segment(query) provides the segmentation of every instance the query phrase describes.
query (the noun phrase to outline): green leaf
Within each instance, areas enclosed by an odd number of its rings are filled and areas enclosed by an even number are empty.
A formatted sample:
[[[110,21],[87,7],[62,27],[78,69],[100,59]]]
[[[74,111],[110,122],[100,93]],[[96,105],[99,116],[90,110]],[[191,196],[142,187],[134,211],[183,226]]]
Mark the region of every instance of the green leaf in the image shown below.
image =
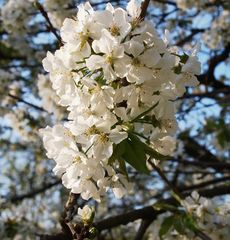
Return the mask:
[[[159,236],[161,240],[163,239],[163,236],[167,234],[170,229],[171,228],[172,228],[174,221],[174,216],[170,216],[166,218],[165,218],[161,225],[161,227],[159,231]]]
[[[156,151],[148,146],[147,144],[143,142],[136,136],[132,133],[130,131],[129,136],[129,137],[117,145],[114,145],[113,155],[111,156],[109,160],[109,164],[112,165],[117,159],[119,163],[119,170],[126,175],[127,175],[126,167],[125,162],[129,163],[134,168],[141,173],[150,174],[150,172],[146,164],[147,157],[146,154],[147,154],[159,160],[165,160],[170,158],[161,154]]]
[[[164,219],[164,221],[163,221],[160,229],[159,234],[160,239],[164,239],[162,237],[166,234],[167,234],[170,229],[171,228],[175,229],[179,234],[183,235],[186,233],[186,229],[190,229],[189,230],[194,232],[195,233],[199,232],[200,230],[194,218],[190,215],[184,212],[182,212],[178,211],[177,213]]]
[[[161,124],[159,120],[158,121],[154,115],[151,116],[145,116],[144,118],[136,120],[136,122],[151,124],[152,126],[156,128],[156,127],[161,128]]]
[[[174,223],[174,227],[178,233],[183,234],[185,233],[185,229],[188,229],[196,233],[196,232],[200,231],[199,227],[198,227],[196,222],[194,218],[192,216],[185,213],[178,215],[175,216]]]
[[[158,160],[166,160],[170,159],[170,156],[166,156],[158,152],[150,147],[145,143],[141,141],[138,137],[131,133],[129,133],[129,137],[133,139],[133,142],[135,138],[136,143],[137,141],[140,146],[141,144],[144,149],[145,153],[146,153],[152,157]]]
[[[174,224],[173,222],[174,227],[178,233],[182,234],[183,235],[185,231],[185,225],[183,219],[183,217],[179,215],[176,215],[174,219]]]
[[[145,150],[143,146],[143,143],[136,137],[131,134],[130,133],[129,138],[128,138],[123,141],[125,145],[125,151],[122,156],[126,162],[127,162],[133,167],[137,170],[142,173],[149,174],[150,172],[146,165],[146,157]]]
[[[188,229],[193,232],[196,233],[200,231],[200,230],[194,218],[190,215],[186,213],[181,213],[183,214],[177,215],[175,216],[174,221],[174,227],[178,233],[183,234],[181,235],[185,234],[185,230]]]
[[[124,141],[125,141],[125,140],[120,143],[116,145],[114,145],[113,153],[108,162],[109,165],[111,165],[123,155],[125,151],[125,145]]]
[[[114,145],[114,148],[113,153],[108,162],[109,165],[112,165],[117,159],[119,166],[119,171],[123,174],[128,178],[128,175],[125,162],[123,158],[121,156],[124,154],[125,150],[125,143],[123,140],[122,142],[116,145]]]
[[[122,158],[118,158],[119,166],[119,171],[123,174],[128,178],[128,175],[125,162],[126,161]]]
[[[194,218],[192,216],[188,215],[186,215],[184,221],[186,229],[187,228],[194,232],[195,232],[199,231],[199,227],[198,227],[196,222]]]

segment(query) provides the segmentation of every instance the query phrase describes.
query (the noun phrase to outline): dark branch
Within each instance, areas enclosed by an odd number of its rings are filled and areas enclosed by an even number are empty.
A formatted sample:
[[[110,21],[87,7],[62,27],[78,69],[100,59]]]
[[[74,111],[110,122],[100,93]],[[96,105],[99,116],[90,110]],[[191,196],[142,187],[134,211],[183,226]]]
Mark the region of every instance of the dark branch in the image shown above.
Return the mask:
[[[168,185],[171,190],[181,198],[183,198],[183,197],[176,187],[172,185],[168,179],[166,177],[159,167],[157,167],[150,159],[148,162],[151,166],[158,174],[167,185]]]
[[[115,216],[104,219],[95,223],[95,227],[100,231],[107,229],[110,229],[116,227],[120,225],[125,225],[138,219],[143,219],[150,220],[152,221],[156,219],[158,215],[165,212],[165,210],[157,210],[152,207],[153,206],[148,206],[141,209],[133,210],[129,212],[125,213]],[[213,197],[228,194],[230,193],[230,186],[224,184],[224,185],[217,187],[214,189],[207,189],[197,192],[202,196],[211,198]],[[59,234],[51,236],[47,235],[41,235],[41,240],[67,240],[71,239],[66,234],[62,233]],[[169,204],[176,204],[176,200],[174,198],[170,198],[163,201]],[[191,194],[191,192],[187,192],[182,194],[185,197]]]
[[[182,46],[186,43],[192,40],[193,37],[199,33],[201,33],[205,31],[207,29],[192,29],[190,34],[182,39],[181,39],[178,41],[177,42],[175,45],[180,46]]]
[[[108,229],[119,226],[120,225],[125,225],[138,219],[153,219],[153,220],[160,214],[164,212],[163,210],[155,210],[152,206],[148,206],[141,209],[131,211],[127,213],[121,214],[114,217],[110,217],[106,219],[100,221],[95,224],[96,228],[101,231],[107,229]],[[230,193],[230,186],[223,185],[218,187],[214,189],[207,189],[197,192],[202,196],[207,197],[211,198],[211,197],[223,195],[228,194]],[[176,204],[176,200],[174,198],[170,198],[164,201],[165,202],[171,204]],[[184,197],[188,196],[192,193],[191,192],[181,193]]]
[[[214,74],[215,70],[215,69],[220,63],[224,61],[229,57],[230,49],[230,42],[220,54],[213,57],[209,60],[209,68],[207,72],[203,74],[198,76],[198,80],[203,84],[209,86],[211,86],[217,89],[224,88],[227,86],[223,83],[217,80],[216,79]]]
[[[32,198],[36,195],[42,193],[51,188],[61,183],[61,181],[59,180],[55,181],[57,182],[50,183],[43,186],[39,188],[35,189],[30,192],[23,194],[11,197],[8,199],[7,200],[13,203],[15,203],[19,201],[23,200],[27,198]]]
[[[154,219],[143,219],[137,232],[136,237],[135,235],[135,240],[139,240],[143,239],[145,233],[147,229]]]
[[[41,4],[37,1],[36,0],[35,5],[39,11],[40,11],[42,15],[45,19],[48,25],[49,29],[54,35],[57,39],[59,43],[62,47],[62,44],[63,46],[61,38],[58,34],[56,30],[53,26],[49,18],[47,13]]]
[[[210,186],[214,184],[220,183],[221,182],[230,181],[230,176],[227,176],[225,177],[213,179],[209,181],[204,182],[197,184],[189,186],[180,187],[179,190],[186,191],[191,190],[189,191],[194,190],[200,188],[207,187],[205,186]]]
[[[8,96],[18,101],[19,102],[21,102],[29,106],[34,108],[35,109],[40,111],[47,112],[46,110],[41,107],[38,106],[28,102],[19,97],[13,95],[9,93]]]
[[[144,0],[141,5],[141,12],[139,18],[141,21],[144,20],[145,17],[147,12],[147,9],[149,5],[150,0]]]

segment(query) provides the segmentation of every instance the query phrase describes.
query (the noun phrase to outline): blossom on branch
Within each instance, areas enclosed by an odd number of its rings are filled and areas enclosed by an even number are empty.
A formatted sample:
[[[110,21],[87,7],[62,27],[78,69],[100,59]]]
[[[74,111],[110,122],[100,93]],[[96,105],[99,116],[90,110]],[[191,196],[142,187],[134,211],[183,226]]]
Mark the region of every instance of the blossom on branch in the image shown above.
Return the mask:
[[[60,99],[59,104],[66,108],[69,113],[67,122],[41,130],[48,158],[53,158],[57,164],[53,171],[62,177],[63,184],[74,193],[80,194],[86,200],[93,198],[98,201],[111,188],[117,198],[121,198],[133,188],[126,169],[127,163],[140,172],[150,173],[146,162],[149,157],[160,160],[172,155],[175,148],[175,140],[173,136],[177,130],[176,126],[174,100],[183,95],[187,86],[194,86],[198,83],[194,74],[199,74],[200,64],[195,56],[190,56],[178,50],[172,51],[157,34],[153,26],[147,21],[141,21],[137,13],[139,8],[133,0],[128,5],[128,11],[118,8],[113,8],[109,3],[104,11],[94,11],[89,3],[81,4],[76,18],[65,20],[60,32],[64,45],[53,54],[49,52],[43,61],[43,65],[49,76],[53,88]]]

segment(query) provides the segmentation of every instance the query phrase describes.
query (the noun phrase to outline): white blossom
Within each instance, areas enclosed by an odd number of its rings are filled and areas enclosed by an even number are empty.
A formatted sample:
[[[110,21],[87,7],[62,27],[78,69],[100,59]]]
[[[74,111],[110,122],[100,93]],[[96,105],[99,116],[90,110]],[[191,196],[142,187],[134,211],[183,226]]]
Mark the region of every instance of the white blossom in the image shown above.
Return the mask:
[[[6,2],[6,3],[1,9],[1,20],[3,21],[3,25],[5,29],[11,33],[16,33],[20,35],[22,35],[25,31],[28,26],[28,23],[31,17],[31,14],[34,9],[32,4],[30,1],[26,0],[10,0]]]
[[[78,214],[81,218],[83,222],[87,224],[88,223],[89,223],[93,220],[95,212],[94,208],[88,205],[86,205],[82,208],[78,208]]]
[[[175,100],[183,94],[186,86],[196,86],[195,74],[199,74],[200,68],[199,62],[194,54],[182,61],[178,49],[169,48],[159,36],[153,26],[146,21],[138,21],[140,11],[135,2],[131,1],[128,5],[128,12],[120,8],[114,8],[111,4],[107,4],[106,10],[94,11],[88,2],[80,5],[76,18],[65,19],[61,30],[61,35],[64,45],[53,54],[49,52],[43,62],[44,69],[48,72],[52,87],[59,99],[58,104],[64,106],[69,113],[66,123],[44,128],[41,132],[48,157],[55,159],[56,165],[53,171],[58,175],[62,176],[62,183],[74,193],[80,194],[86,200],[93,198],[100,202],[102,196],[111,189],[117,198],[121,198],[128,192],[132,190],[132,184],[128,179],[125,173],[121,171],[119,160],[115,148],[130,141],[130,134],[137,136],[137,140],[148,146],[163,155],[172,155],[175,149],[176,140],[172,137],[178,128],[175,118]]]

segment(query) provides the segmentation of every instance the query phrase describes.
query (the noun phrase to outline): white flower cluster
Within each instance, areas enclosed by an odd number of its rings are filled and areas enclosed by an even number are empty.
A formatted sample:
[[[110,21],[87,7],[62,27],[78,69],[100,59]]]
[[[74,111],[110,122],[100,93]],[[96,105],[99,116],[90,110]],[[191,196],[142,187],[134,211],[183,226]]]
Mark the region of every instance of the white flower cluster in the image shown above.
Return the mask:
[[[203,35],[204,42],[208,45],[207,46],[213,49],[217,49],[220,48],[230,42],[230,11],[226,10],[224,10],[218,18],[213,21],[211,26],[210,30],[205,31],[205,32]]]
[[[52,113],[53,113],[56,119],[60,119],[63,118],[64,114],[64,108],[63,108],[58,104],[60,100],[59,95],[58,97],[56,93],[53,89],[51,85],[51,83],[48,77],[44,75],[40,74],[38,76],[38,80],[37,84],[38,88],[38,93],[41,98],[42,102],[42,106],[47,112]]]
[[[175,118],[174,100],[185,93],[185,86],[194,86],[198,83],[195,74],[200,74],[200,65],[194,53],[192,56],[168,49],[166,44],[157,34],[153,26],[148,22],[139,20],[140,8],[134,1],[130,1],[127,7],[127,11],[121,8],[114,9],[111,4],[107,4],[106,9],[102,11],[94,11],[89,3],[79,6],[76,19],[65,19],[60,33],[64,44],[54,55],[49,52],[43,62],[43,66],[49,74],[52,86],[60,98],[59,103],[69,111],[68,121],[64,125],[57,125],[45,129],[41,131],[48,158],[54,158],[57,164],[53,171],[57,174],[62,175],[63,184],[74,193],[80,193],[84,199],[93,198],[100,202],[100,197],[111,188],[117,198],[122,197],[131,187],[126,175],[121,171],[119,159],[114,150],[123,143],[127,143],[125,149],[121,149],[130,160],[129,156],[138,157],[133,152],[137,145],[132,145],[132,141],[140,143],[165,155],[170,155],[174,149],[174,140],[171,136],[175,133],[177,126]],[[130,133],[136,136],[133,141],[130,137]]]
[[[70,16],[77,12],[73,10],[68,8],[68,5],[72,3],[74,1],[70,0],[45,0],[44,2],[44,6],[48,13],[50,20],[54,27],[60,29],[65,18]]]
[[[31,2],[27,0],[8,0],[5,5],[1,8],[1,20],[3,21],[3,25],[6,30],[11,33],[15,33],[20,35],[23,34],[29,21],[32,16],[31,14],[33,9],[33,6]]]
[[[194,191],[191,196],[192,197],[187,197],[183,202],[183,204],[187,211],[194,216],[197,221],[199,227],[204,230],[204,233],[208,235],[211,239],[218,239],[227,240],[229,239],[230,229],[230,203],[217,204],[215,201],[202,197],[200,197],[198,193]]]
[[[182,205],[190,216],[191,216],[195,219],[196,225],[201,231],[214,240],[228,240],[230,232],[230,202],[222,203],[218,204],[216,200],[212,199],[208,199],[200,196],[195,190],[189,197],[182,201]],[[176,231],[172,222],[172,226],[168,230],[168,232],[163,235],[163,239],[167,240],[171,240],[175,239],[180,240],[198,240],[201,238],[195,235],[195,233],[188,229],[184,225],[184,233],[183,235]],[[155,220],[150,231],[148,240],[158,240],[162,239],[159,235],[164,220],[170,216],[169,212],[158,216],[157,220]]]

